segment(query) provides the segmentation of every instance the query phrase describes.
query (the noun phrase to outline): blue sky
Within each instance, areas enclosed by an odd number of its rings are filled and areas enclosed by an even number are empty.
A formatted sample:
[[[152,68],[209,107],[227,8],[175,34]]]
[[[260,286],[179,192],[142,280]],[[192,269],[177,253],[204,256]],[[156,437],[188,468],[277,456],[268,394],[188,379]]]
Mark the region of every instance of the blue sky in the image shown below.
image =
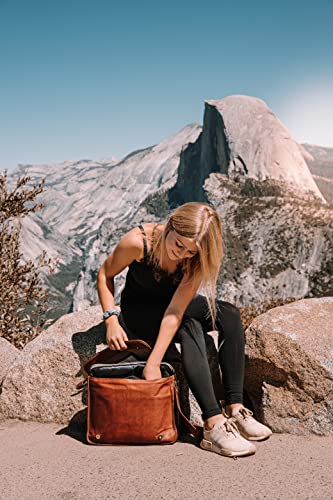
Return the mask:
[[[192,122],[202,123],[205,99],[222,99],[231,94],[252,95],[263,99],[298,141],[333,146],[333,36],[333,0],[272,2],[266,1],[167,1],[59,0],[0,0],[0,170],[13,168],[19,163],[46,163],[87,158],[95,159],[114,156],[120,158],[133,150],[155,144]]]

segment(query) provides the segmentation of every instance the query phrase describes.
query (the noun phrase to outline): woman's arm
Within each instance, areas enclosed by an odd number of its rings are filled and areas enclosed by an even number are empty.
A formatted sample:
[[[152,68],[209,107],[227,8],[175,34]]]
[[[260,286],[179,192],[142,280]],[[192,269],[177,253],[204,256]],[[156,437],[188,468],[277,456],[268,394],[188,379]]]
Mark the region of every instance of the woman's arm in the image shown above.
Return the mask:
[[[123,236],[112,253],[105,261],[98,272],[97,281],[97,289],[99,298],[103,311],[109,310],[114,308],[114,277],[122,271],[136,259],[140,259],[142,251],[142,241],[138,237],[137,230],[134,228]],[[125,332],[118,322],[117,316],[113,315],[105,320],[106,328],[106,337],[107,343],[111,349],[126,349],[125,340],[128,340]]]
[[[160,364],[165,354],[165,353],[181,324],[184,313],[187,307],[199,289],[201,282],[201,278],[197,277],[194,281],[189,282],[186,276],[184,276],[163,316],[160,327],[158,336],[153,349],[146,364],[143,374],[145,379],[150,380],[161,377],[160,370]]]

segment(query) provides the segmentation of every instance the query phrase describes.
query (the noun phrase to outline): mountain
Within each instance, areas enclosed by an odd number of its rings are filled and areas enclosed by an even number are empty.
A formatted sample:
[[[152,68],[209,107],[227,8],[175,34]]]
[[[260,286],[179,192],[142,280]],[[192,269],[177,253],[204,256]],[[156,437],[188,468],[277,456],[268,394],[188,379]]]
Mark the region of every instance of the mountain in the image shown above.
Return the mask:
[[[44,209],[31,217],[23,219],[23,225],[21,237],[23,252],[26,259],[40,254],[43,249],[49,249],[48,254],[60,261],[56,273],[48,277],[47,285],[50,291],[52,310],[50,317],[55,318],[73,308],[84,307],[84,299],[79,307],[77,296],[80,296],[80,281],[85,272],[86,261],[94,258],[94,249],[88,251],[90,243],[94,244],[98,230],[106,219],[114,220],[114,227],[126,227],[141,205],[149,202],[149,196],[157,194],[162,185],[166,188],[172,187],[176,181],[176,172],[183,147],[196,140],[201,131],[201,127],[195,123],[185,127],[176,134],[157,145],[131,153],[119,162],[99,162],[87,160],[50,165],[22,165],[11,175],[11,183],[23,175],[31,176],[30,186],[45,178],[46,191],[43,195]],[[76,289],[73,306],[73,289]],[[96,273],[89,277],[91,283]]]
[[[333,204],[333,148],[318,146],[310,144],[302,144],[303,147],[308,156],[307,163],[315,181],[322,194],[329,203]]]
[[[96,276],[99,267],[123,234],[142,221],[164,221],[175,207],[187,201],[207,201],[213,204],[219,212],[223,223],[225,253],[218,284],[218,296],[242,305],[265,298],[318,296],[332,294],[330,275],[332,271],[332,206],[326,200],[310,170],[316,168],[314,146],[300,145],[293,140],[288,131],[262,100],[247,96],[230,96],[218,101],[206,101],[203,126],[192,123],[159,144],[131,153],[120,161],[99,161],[84,160],[48,166],[22,166],[12,174],[13,180],[23,174],[31,175],[31,184],[46,177],[45,209],[26,221],[21,240],[25,255],[36,255],[40,249],[47,248],[61,261],[56,273],[48,279],[54,310],[53,317],[97,303]],[[118,301],[127,270],[116,278],[116,297]]]
[[[206,106],[204,131],[206,132],[210,146],[209,150],[214,152],[214,157],[221,173],[225,173],[230,177],[247,176],[258,180],[273,179],[288,183],[295,191],[312,192],[319,198],[324,199],[314,181],[298,145],[287,130],[262,100],[253,97],[243,96],[230,96],[220,101],[207,101]]]
[[[205,183],[206,192],[219,214],[222,220],[226,253],[222,272],[219,278],[219,297],[243,305],[273,299],[293,297],[298,298],[332,296],[333,292],[332,274],[333,270],[332,250],[333,246],[333,206],[312,201],[281,189],[275,182],[268,180],[259,183],[246,177],[236,183],[223,174],[215,173]]]

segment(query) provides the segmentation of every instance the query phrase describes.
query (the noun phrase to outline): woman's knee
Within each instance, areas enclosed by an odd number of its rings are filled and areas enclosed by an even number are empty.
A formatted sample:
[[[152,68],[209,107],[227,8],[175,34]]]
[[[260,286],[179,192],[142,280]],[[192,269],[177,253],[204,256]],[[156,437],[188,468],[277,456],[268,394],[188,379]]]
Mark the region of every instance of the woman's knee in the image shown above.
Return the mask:
[[[182,355],[184,362],[187,360],[192,363],[196,358],[198,361],[197,357],[199,353],[199,360],[200,360],[206,356],[206,346],[204,332],[201,323],[197,319],[193,318],[187,318],[183,320],[182,325],[179,331],[179,338],[182,348]]]
[[[189,336],[193,338],[201,336],[203,337],[204,332],[203,331],[201,323],[197,320],[197,319],[189,317],[185,317],[187,318],[184,318],[178,331],[178,334],[180,338],[180,340],[186,340]]]
[[[217,319],[222,330],[226,333],[229,331],[234,332],[236,329],[243,333],[241,314],[239,308],[233,304],[225,301],[218,300],[217,303],[218,306]]]
[[[241,316],[239,308],[233,304],[232,303],[220,300],[216,300],[217,308],[217,313],[222,316],[224,317],[228,317],[232,319],[237,320],[241,319]]]

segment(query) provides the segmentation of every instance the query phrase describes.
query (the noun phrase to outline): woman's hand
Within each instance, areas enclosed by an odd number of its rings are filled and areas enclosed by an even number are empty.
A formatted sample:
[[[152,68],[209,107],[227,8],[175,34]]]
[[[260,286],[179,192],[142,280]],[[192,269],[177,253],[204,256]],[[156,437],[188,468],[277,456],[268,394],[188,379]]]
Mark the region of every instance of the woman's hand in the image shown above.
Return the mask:
[[[127,345],[125,343],[128,339],[127,335],[123,328],[119,324],[117,319],[113,317],[106,319],[106,341],[108,345],[111,350],[123,350],[127,349]]]
[[[160,365],[152,365],[147,361],[146,365],[143,371],[142,375],[145,380],[154,380],[159,379],[161,378],[161,374]]]

